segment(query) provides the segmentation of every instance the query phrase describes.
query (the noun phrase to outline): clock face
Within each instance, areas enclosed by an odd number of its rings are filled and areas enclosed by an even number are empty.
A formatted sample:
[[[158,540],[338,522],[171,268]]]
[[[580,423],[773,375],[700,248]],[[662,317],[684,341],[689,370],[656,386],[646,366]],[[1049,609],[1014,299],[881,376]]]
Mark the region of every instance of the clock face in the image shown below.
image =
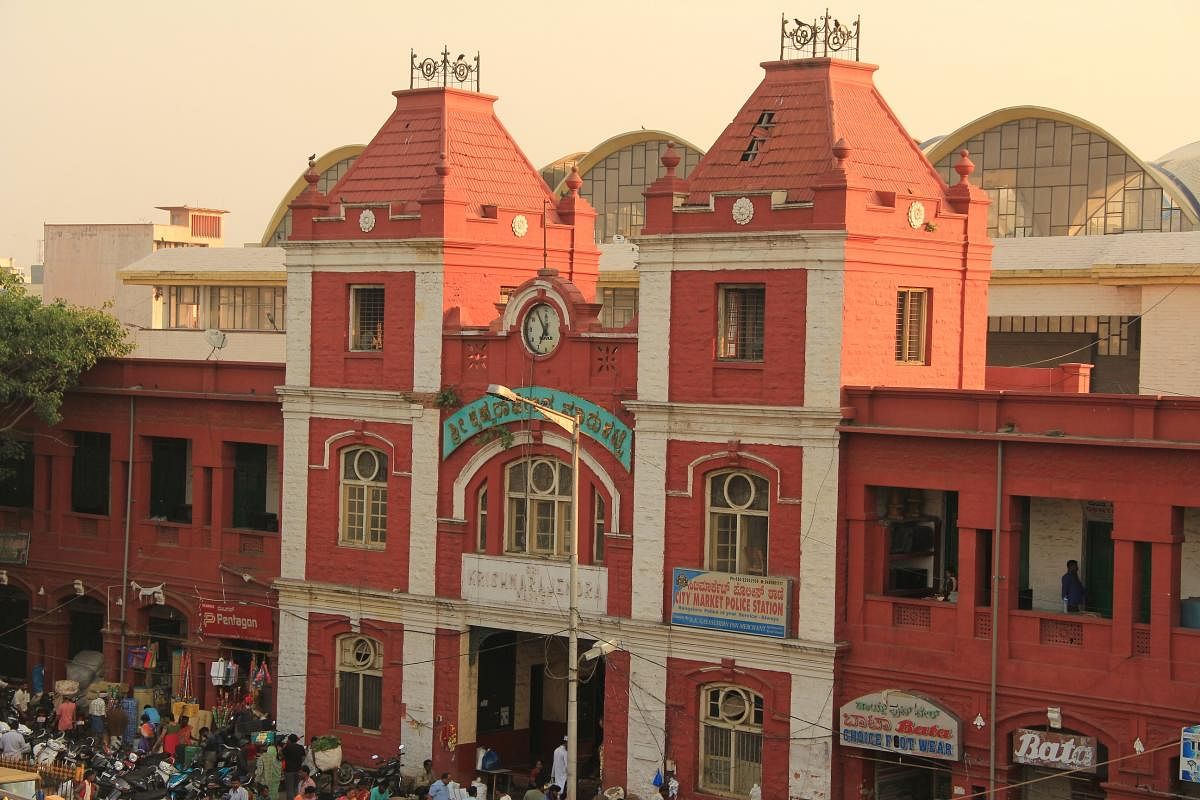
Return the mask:
[[[548,303],[538,303],[530,308],[525,317],[522,327],[523,338],[527,348],[535,355],[546,355],[553,351],[559,343],[561,338],[561,318],[556,308]]]

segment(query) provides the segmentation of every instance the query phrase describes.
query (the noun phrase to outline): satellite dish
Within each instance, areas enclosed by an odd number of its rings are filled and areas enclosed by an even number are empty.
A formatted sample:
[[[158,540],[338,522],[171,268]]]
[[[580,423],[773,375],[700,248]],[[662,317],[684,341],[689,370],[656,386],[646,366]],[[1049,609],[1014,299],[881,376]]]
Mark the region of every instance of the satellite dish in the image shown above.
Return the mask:
[[[226,334],[218,329],[207,329],[204,334],[205,341],[214,349],[222,349],[226,344]]]

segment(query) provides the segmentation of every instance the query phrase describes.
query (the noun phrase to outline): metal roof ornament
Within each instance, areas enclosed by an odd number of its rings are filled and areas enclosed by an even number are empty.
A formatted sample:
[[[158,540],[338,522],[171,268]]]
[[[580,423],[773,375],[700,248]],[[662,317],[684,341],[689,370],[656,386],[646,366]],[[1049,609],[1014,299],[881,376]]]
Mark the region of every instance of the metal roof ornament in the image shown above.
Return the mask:
[[[410,89],[434,87],[438,86],[459,88],[479,92],[480,58],[478,51],[472,60],[461,52],[454,61],[450,61],[450,52],[445,45],[439,58],[429,57],[419,60],[415,52],[410,50],[411,69],[410,74]]]
[[[856,17],[850,26],[843,24],[826,10],[824,16],[816,18],[811,24],[796,19],[788,20],[784,15],[781,26],[780,60],[787,58],[836,58],[859,61],[860,17]]]

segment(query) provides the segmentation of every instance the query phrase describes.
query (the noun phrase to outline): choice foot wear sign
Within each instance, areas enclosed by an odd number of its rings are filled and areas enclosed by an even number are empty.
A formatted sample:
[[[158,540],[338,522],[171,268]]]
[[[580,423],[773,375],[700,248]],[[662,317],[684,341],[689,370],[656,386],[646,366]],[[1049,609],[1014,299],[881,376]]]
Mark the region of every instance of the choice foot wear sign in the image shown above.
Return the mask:
[[[951,712],[928,699],[900,691],[886,690],[859,697],[843,705],[840,710],[840,738],[843,745],[943,760],[960,760],[960,722]]]

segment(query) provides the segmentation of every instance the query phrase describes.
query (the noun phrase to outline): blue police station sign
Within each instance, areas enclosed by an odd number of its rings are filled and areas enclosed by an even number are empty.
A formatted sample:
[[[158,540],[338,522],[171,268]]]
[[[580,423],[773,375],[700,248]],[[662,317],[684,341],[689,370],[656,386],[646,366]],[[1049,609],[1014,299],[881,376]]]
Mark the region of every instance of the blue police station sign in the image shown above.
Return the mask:
[[[790,604],[790,578],[724,573],[677,567],[673,570],[671,624],[778,638],[787,637]]]

